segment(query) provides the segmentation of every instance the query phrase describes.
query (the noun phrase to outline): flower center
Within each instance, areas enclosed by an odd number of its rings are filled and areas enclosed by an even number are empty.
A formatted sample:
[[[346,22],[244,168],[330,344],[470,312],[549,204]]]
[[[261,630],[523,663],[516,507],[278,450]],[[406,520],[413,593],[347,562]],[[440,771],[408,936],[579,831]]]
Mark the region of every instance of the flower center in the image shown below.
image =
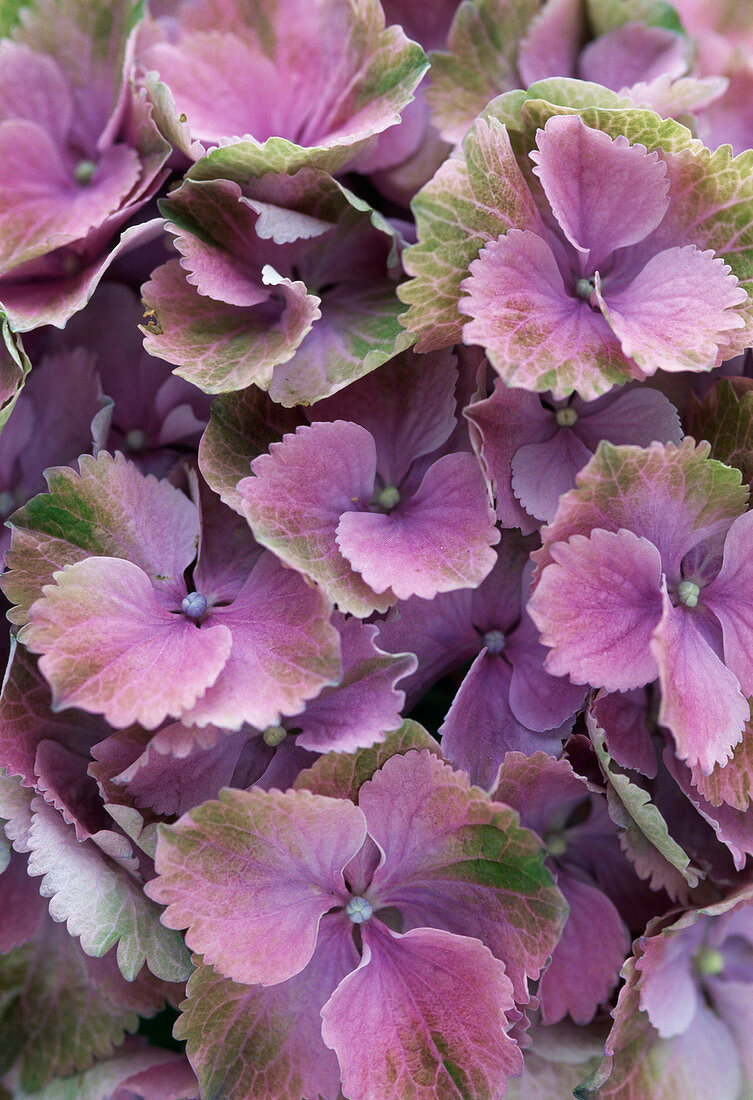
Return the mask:
[[[717,949],[708,947],[703,947],[693,958],[693,962],[696,970],[700,975],[712,977],[717,975],[723,971],[725,966],[725,960],[722,952]]]
[[[594,276],[589,277],[581,277],[576,281],[575,290],[577,296],[587,300],[590,298],[595,289],[596,285]]]
[[[283,742],[287,736],[287,730],[283,727],[279,725],[274,725],[266,728],[262,734],[262,738],[265,744],[270,747],[275,748]]]
[[[681,581],[678,587],[677,594],[681,603],[690,608],[695,608],[697,604],[700,593],[700,587],[693,581]]]
[[[377,502],[378,506],[386,511],[389,511],[399,504],[401,498],[399,490],[394,486],[390,485],[383,488],[377,497]]]
[[[345,911],[350,920],[355,924],[361,924],[370,919],[373,913],[373,908],[370,902],[366,899],[360,896],[353,896],[347,905]]]
[[[483,644],[487,649],[490,654],[499,654],[505,649],[505,636],[503,632],[497,629],[494,629],[487,632],[483,635]]]
[[[81,186],[87,186],[91,181],[96,170],[96,164],[92,161],[88,159],[82,159],[76,166],[74,170],[74,177],[77,183]]]
[[[553,830],[544,835],[543,839],[546,847],[550,855],[556,857],[562,856],[567,851],[568,845],[568,840],[565,834],[558,830]]]
[[[125,435],[125,445],[129,451],[140,451],[144,449],[146,442],[146,437],[144,432],[139,429],[132,429]]]
[[[206,612],[208,604],[206,598],[200,593],[195,591],[187,594],[182,601],[182,612],[189,618],[195,621],[200,620]]]
[[[556,423],[562,427],[570,427],[574,426],[578,419],[578,412],[573,408],[567,407],[557,409],[555,415]]]

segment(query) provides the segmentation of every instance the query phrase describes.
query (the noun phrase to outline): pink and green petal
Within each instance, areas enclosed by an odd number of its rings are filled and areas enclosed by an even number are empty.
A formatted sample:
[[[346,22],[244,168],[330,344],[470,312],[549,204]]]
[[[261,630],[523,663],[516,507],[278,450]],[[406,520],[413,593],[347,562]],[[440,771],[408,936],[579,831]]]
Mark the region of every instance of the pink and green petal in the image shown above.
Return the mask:
[[[640,1010],[634,989],[626,985],[615,1012],[616,1024],[606,1044],[612,1070],[598,1092],[599,1100],[643,1100],[647,1097],[660,1097],[664,1100],[704,1100],[709,1094],[721,1100],[737,1100],[742,1082],[740,1058],[730,1032],[709,1007],[701,1006],[687,1031],[670,1039],[662,1039],[652,1027],[646,1014]]]
[[[449,157],[415,198],[413,206],[418,228],[419,243],[406,250],[404,257],[405,270],[415,278],[399,288],[399,298],[411,307],[402,318],[402,323],[419,338],[415,350],[423,352],[449,346],[461,341],[463,320],[456,306],[461,296],[461,284],[480,249],[512,228],[540,231],[540,219],[504,127],[495,119],[479,119],[464,142],[465,158]]]
[[[416,595],[429,600],[439,593],[461,588],[477,587],[494,567],[496,556],[492,546],[500,539],[486,486],[475,458],[467,453],[441,456],[427,471],[416,493],[388,514],[348,511],[339,519],[336,538],[340,552],[378,595],[391,592],[400,600]]]
[[[216,397],[212,403],[210,418],[199,445],[199,468],[207,483],[227,506],[242,514],[241,496],[237,489],[238,482],[249,475],[251,462],[266,451],[272,443],[279,443],[285,434],[294,432],[303,422],[299,410],[287,410],[274,403],[267,394],[252,386],[243,390]]]
[[[399,936],[375,922],[363,926],[364,951],[360,966],[341,982],[322,1012],[324,1041],[339,1057],[344,1092],[353,1100],[382,1100],[387,1096],[400,1096],[402,1100],[456,1100],[467,1095],[477,1100],[502,1100],[510,1077],[521,1074],[524,1060],[516,1043],[508,1034],[514,1003],[511,983],[502,964],[479,941],[436,929],[418,928]],[[362,1040],[364,1033],[375,1038],[367,1046]]]
[[[753,790],[753,727],[750,721],[746,725],[741,741],[735,746],[732,757],[726,764],[718,765],[707,775],[697,766],[691,769],[693,785],[702,797],[713,806],[725,804],[741,811],[748,811]]]
[[[395,125],[426,68],[425,54],[396,26],[385,28],[384,12],[376,0],[368,0],[354,9],[342,0],[330,4],[325,13],[297,0],[279,0],[266,16],[261,34],[242,4],[228,4],[220,25],[209,3],[187,15],[175,45],[159,44],[144,53],[146,67],[165,69],[167,84],[174,88],[176,110],[187,115],[192,134],[209,144],[221,144],[205,158],[220,177],[245,179],[269,171],[293,172],[310,163],[335,173],[361,150],[368,139]],[[206,108],[216,95],[216,65],[224,65],[223,84],[225,99],[214,112]],[[250,136],[241,158],[229,137]],[[244,110],[228,110],[227,102],[248,100],[250,86],[254,92]],[[206,86],[211,75],[211,90],[197,96]],[[250,72],[258,78],[249,84]]]
[[[595,529],[589,536],[573,535],[567,543],[556,543],[549,550],[554,563],[547,566],[529,603],[529,613],[541,632],[541,642],[552,650],[546,660],[546,670],[554,676],[569,676],[574,683],[603,687],[610,691],[624,691],[646,684],[657,677],[657,663],[648,646],[662,614],[661,590],[662,566],[659,551],[648,541],[625,529],[613,532]]]
[[[183,1013],[176,1026],[176,1036],[187,1041],[187,1051],[205,1094],[253,1098],[257,1100],[298,1100],[305,1095],[337,1100],[340,1076],[336,1058],[322,1041],[320,1011],[341,980],[358,966],[358,954],[352,939],[352,924],[341,915],[322,917],[317,950],[302,972],[274,986],[240,985],[201,963],[189,981]]]
[[[459,5],[449,36],[449,51],[432,52],[426,99],[432,110],[432,122],[447,142],[459,143],[474,120],[495,96],[521,86],[516,62],[519,45],[539,7],[538,0],[474,0]],[[526,86],[533,81],[523,79]],[[547,76],[553,71],[547,67]]]
[[[262,280],[278,298],[283,308],[278,319],[271,325],[266,306],[246,307],[231,305],[204,297],[188,283],[179,261],[172,259],[153,272],[151,278],[142,288],[142,297],[151,320],[145,329],[145,348],[150,354],[177,365],[175,373],[208,393],[221,393],[242,389],[252,384],[268,389],[275,366],[291,357],[315,321],[321,316],[318,296],[308,294],[303,283],[285,278],[268,265],[262,273]]]
[[[562,900],[542,862],[545,854],[536,835],[519,826],[518,815],[508,807],[491,801],[479,788],[471,787],[468,778],[435,758],[431,753],[424,752],[391,758],[359,793],[359,802],[368,822],[369,833],[385,854],[384,862],[374,873],[369,895],[383,905],[396,905],[410,927],[430,925],[481,939],[505,963],[519,1002],[527,1001],[527,977],[536,977],[559,936],[565,914]]]
[[[295,570],[286,569],[272,554],[264,553],[258,560],[234,602],[226,607],[216,607],[199,633],[220,629],[229,633],[233,644],[219,674],[182,716],[186,724],[213,725],[238,731],[245,722],[259,729],[279,723],[281,716],[297,714],[308,699],[318,695],[322,688],[337,684],[342,674],[340,635],[330,622],[331,604],[321,590],[308,584]]]
[[[270,445],[269,454],[260,456],[252,465],[254,476],[243,479],[238,485],[243,511],[257,540],[289,565],[318,583],[342,611],[364,617],[376,610],[385,611],[396,598],[390,593],[377,595],[339,552],[336,540],[337,526],[343,513],[367,507],[373,493],[376,468],[376,453],[373,437],[359,425],[338,421],[331,423],[319,422],[284,437],[282,443]]]
[[[542,532],[543,548],[535,554],[539,573],[552,559],[551,548],[554,543],[570,539],[574,534],[589,535],[595,527],[614,532],[623,527],[652,543],[661,553],[663,571],[675,580],[679,580],[681,562],[690,549],[702,541],[723,536],[734,519],[746,511],[748,487],[742,486],[739,472],[709,457],[709,444],[685,437],[679,445],[654,443],[645,448],[625,445],[617,447],[603,440],[590,462],[578,475],[576,488],[563,497],[556,517]]]
[[[50,916],[57,922],[65,922],[69,935],[80,939],[81,949],[88,955],[100,959],[117,943],[117,964],[126,981],[133,981],[146,963],[151,972],[166,981],[184,981],[191,969],[182,938],[161,924],[159,908],[144,895],[142,884],[122,866],[105,855],[92,840],[77,841],[74,828],[65,824],[61,815],[37,797],[34,804],[30,838],[29,875],[42,876],[40,893],[49,900]]]
[[[606,133],[587,127],[577,115],[553,116],[537,136],[538,150],[530,154],[535,164],[534,172],[541,181],[552,211],[568,240],[582,256],[583,272],[587,274],[598,269],[613,252],[641,241],[659,225],[669,205],[667,173],[666,166],[656,152],[648,153],[643,145],[629,144],[626,138],[611,139]]]
[[[565,397],[575,390],[586,399],[593,398],[636,375],[635,366],[627,359],[604,318],[584,300],[567,291],[554,254],[545,238],[537,233],[513,228],[507,234],[487,243],[470,265],[470,276],[460,284],[465,296],[460,298],[458,308],[472,319],[463,325],[463,342],[483,346],[493,367],[508,384],[539,392],[550,390],[556,398]]]
[[[692,767],[697,765],[706,773],[731,758],[735,746],[741,739],[750,717],[750,707],[736,677],[716,654],[695,622],[692,612],[683,606],[673,606],[665,588],[662,596],[663,612],[651,642],[651,650],[658,665],[661,694],[659,722],[670,730],[673,736],[678,757]]]
[[[441,760],[442,755],[439,745],[418,722],[408,719],[403,722],[400,727],[387,733],[383,740],[369,747],[348,753],[331,751],[322,756],[296,778],[295,789],[303,789],[332,798],[348,799],[357,803],[360,789],[392,757],[410,752],[427,750]]]
[[[3,1068],[14,1062],[14,1071],[23,1091],[16,1094],[22,1098],[41,1089],[53,1078],[87,1070],[95,1059],[109,1057],[128,1032],[134,1032],[139,1024],[139,1015],[152,1016],[163,1006],[165,989],[145,970],[129,982],[119,972],[113,953],[104,958],[88,958],[62,925],[46,918],[33,940],[0,956],[0,978],[4,993],[4,1003],[0,1013],[0,1025],[4,1033]],[[82,1097],[78,1091],[65,1097]]]
[[[4,426],[15,407],[26,378],[31,368],[31,364],[25,352],[19,335],[12,333],[7,320],[2,320],[2,342],[0,342],[0,430]]]
[[[67,467],[54,467],[46,472],[49,492],[37,495],[14,515],[14,538],[8,556],[3,588],[10,601],[18,606],[12,614],[14,623],[26,623],[29,606],[42,595],[43,586],[51,582],[55,571],[93,555],[127,559],[141,568],[158,591],[180,598],[186,593],[182,574],[195,556],[198,519],[195,505],[168,481],[144,475],[121,455],[101,451],[96,458],[86,455],[79,459],[80,474]]]
[[[703,876],[702,872],[692,864],[689,856],[670,835],[667,822],[651,799],[650,793],[621,769],[615,766],[605,743],[604,731],[592,711],[586,711],[586,724],[607,784],[607,804],[610,815],[620,831],[620,843],[642,879],[650,879],[653,889],[666,888],[672,896],[687,894],[687,887],[695,888]]]
[[[701,403],[694,402],[689,406],[686,416],[688,431],[696,437],[710,442],[712,457],[741,471],[745,482],[749,485],[753,479],[753,449],[750,444],[753,437],[753,385],[751,380],[739,377],[727,378],[721,377]]]
[[[21,640],[33,652],[43,654],[39,667],[52,688],[54,708],[77,706],[92,713],[100,713],[118,729],[136,722],[153,730],[167,717],[179,717],[215,682],[231,654],[232,633],[221,623],[198,627],[188,616],[165,609],[145,572],[126,559],[101,557],[82,560],[54,574],[55,585],[45,587],[43,597],[33,604]]]
[[[198,1083],[195,1075],[184,1055],[134,1040],[128,1040],[114,1051],[112,1057],[97,1062],[90,1068],[72,1077],[57,1078],[40,1091],[18,1093],[18,1100],[119,1100],[137,1095],[144,1100],[199,1100]]]
[[[543,837],[548,831],[553,819],[561,818],[563,811],[569,811],[589,796],[586,781],[575,773],[569,762],[564,758],[556,759],[542,751],[527,755],[517,750],[507,753],[498,773],[497,783],[492,792],[492,797],[495,801],[502,802],[517,810],[523,823]]]
[[[320,920],[333,906],[345,905],[349,897],[341,872],[365,841],[366,825],[362,812],[350,802],[313,795],[306,791],[223,790],[218,801],[206,802],[171,826],[161,829],[155,861],[159,877],[145,887],[150,898],[167,905],[162,920],[170,928],[187,928],[187,946],[203,954],[206,962],[224,975],[244,984],[276,985],[301,972],[315,953]]]

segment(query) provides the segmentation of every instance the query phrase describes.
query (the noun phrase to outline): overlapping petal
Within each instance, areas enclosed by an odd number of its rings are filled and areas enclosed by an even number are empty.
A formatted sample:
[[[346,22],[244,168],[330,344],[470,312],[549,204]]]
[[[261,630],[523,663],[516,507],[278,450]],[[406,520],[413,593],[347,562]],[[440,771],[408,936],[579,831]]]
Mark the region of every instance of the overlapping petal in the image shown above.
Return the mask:
[[[416,928],[400,936],[373,922],[363,928],[364,950],[360,966],[343,980],[322,1010],[324,1042],[338,1054],[345,1092],[355,1100],[382,1100],[387,1095],[398,1095],[405,1100],[451,1100],[467,1094],[477,1100],[500,1100],[505,1095],[507,1078],[522,1073],[522,1053],[507,1032],[510,1025],[505,1013],[514,1011],[512,986],[501,962],[476,940],[431,928]],[[366,1048],[360,1040],[365,1031],[376,1040]]]
[[[159,877],[147,885],[148,896],[167,905],[163,919],[168,927],[187,928],[186,942],[222,974],[240,983],[274,985],[300,973],[314,954],[320,920],[333,906],[346,904],[349,896],[341,873],[366,838],[366,823],[362,811],[347,801],[313,796],[305,791],[244,791],[225,789],[217,800],[197,808],[159,836],[156,864]]]

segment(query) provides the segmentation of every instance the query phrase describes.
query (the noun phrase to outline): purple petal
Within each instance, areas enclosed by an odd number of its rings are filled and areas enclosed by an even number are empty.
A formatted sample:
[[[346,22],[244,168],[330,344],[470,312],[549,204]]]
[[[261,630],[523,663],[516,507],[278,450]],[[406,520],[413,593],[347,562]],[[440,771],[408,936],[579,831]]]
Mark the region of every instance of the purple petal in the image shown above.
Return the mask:
[[[575,535],[566,543],[558,543],[550,548],[554,564],[545,569],[529,604],[529,613],[541,632],[541,642],[552,649],[545,666],[552,675],[568,675],[576,683],[586,683],[612,691],[628,690],[649,682],[657,676],[657,661],[649,649],[649,642],[661,616],[661,589],[662,567],[658,550],[647,540],[625,530],[611,532],[595,529],[589,537]]]
[[[301,972],[314,954],[320,920],[329,909],[349,899],[341,871],[362,846],[367,830],[362,812],[350,802],[314,796],[305,791],[244,791],[225,789],[218,801],[205,803],[159,834],[156,858],[158,877],[146,886],[149,896],[167,906],[162,918],[167,927],[187,928],[186,942],[222,974],[244,984],[275,985]]]
[[[516,719],[530,730],[542,732],[547,731],[558,732],[560,727],[580,709],[585,695],[584,687],[574,684],[566,677],[554,677],[547,672],[545,666],[547,650],[539,641],[537,632],[528,612],[524,609],[519,627],[506,639],[505,654],[512,667],[512,676],[509,693],[509,705]]]
[[[747,512],[732,522],[725,540],[723,564],[718,574],[710,584],[703,588],[703,602],[714,614],[721,624],[724,649],[724,663],[737,678],[745,696],[753,695],[753,603],[750,598],[753,593],[753,513]]]
[[[586,126],[577,115],[560,115],[550,118],[536,137],[538,151],[530,154],[536,165],[534,172],[540,179],[553,212],[568,240],[583,256],[582,274],[591,275],[615,250],[640,242],[659,225],[669,205],[667,171],[657,152],[648,153],[642,144],[630,145],[625,137],[611,139],[607,133]]]
[[[658,721],[672,731],[678,757],[692,766],[699,763],[703,771],[710,772],[716,764],[726,762],[742,735],[750,715],[750,708],[737,679],[715,653],[696,623],[693,613],[685,607],[672,605],[665,586],[662,597],[663,611],[651,642],[651,651],[658,665],[662,697]]]
[[[551,390],[556,397],[565,397],[575,388],[584,398],[594,397],[636,373],[604,318],[583,299],[568,293],[551,247],[542,237],[528,230],[511,229],[507,234],[487,243],[470,266],[470,275],[461,285],[467,296],[460,299],[457,309],[473,318],[463,326],[463,342],[482,346],[496,370],[509,384],[537,391]]]
[[[342,981],[322,1011],[324,1041],[339,1057],[344,1092],[354,1100],[381,1100],[388,1096],[414,1097],[418,1100],[453,1100],[460,1095],[502,1100],[508,1077],[522,1074],[523,1062],[520,1050],[508,1033],[511,1026],[506,1014],[514,1011],[512,988],[504,967],[479,941],[435,929],[419,928],[398,936],[374,920],[363,926],[364,952],[359,967]],[[363,1035],[374,1039],[364,1044]]]
[[[497,554],[490,548],[500,539],[485,483],[475,458],[467,453],[442,456],[428,469],[416,494],[387,514],[348,511],[340,519],[337,530],[337,544],[345,557],[374,591],[381,594],[391,590],[399,600],[416,595],[429,600],[439,593],[459,588],[478,586],[494,566]]]
[[[447,349],[420,357],[411,351],[403,353],[329,399],[317,403],[315,411],[317,420],[343,420],[358,423],[373,435],[377,453],[377,469],[385,485],[399,486],[415,459],[433,452],[448,440],[456,424],[455,388],[458,378],[455,356]]]
[[[113,726],[124,727],[135,721],[152,730],[168,716],[179,717],[217,678],[231,651],[231,632],[220,624],[199,629],[185,616],[169,612],[158,599],[148,576],[137,566],[123,559],[102,557],[82,560],[55,574],[56,584],[45,588],[45,595],[32,606],[22,640],[34,652],[44,654],[39,666],[52,688],[55,708],[73,706],[104,715]]]
[[[656,753],[648,725],[648,701],[645,688],[623,693],[600,694],[592,703],[592,711],[599,725],[603,729],[609,754],[620,766],[633,769],[651,778],[655,778],[657,771]]]
[[[393,656],[377,647],[378,628],[374,625],[367,625],[354,618],[343,620],[337,617],[336,624],[342,639],[343,672],[341,681],[335,688],[325,688],[321,694],[309,703],[299,719],[302,731],[296,740],[299,746],[321,753],[329,751],[349,752],[382,740],[388,730],[398,729],[402,722],[401,712],[406,698],[404,692],[396,688],[397,683],[416,669],[416,660],[410,653]]]
[[[572,77],[577,75],[576,65],[581,42],[586,33],[585,14],[578,0],[549,0],[532,20],[526,36],[520,43],[517,62],[524,88],[538,81],[557,76]]]
[[[689,43],[685,36],[660,26],[651,26],[635,21],[617,27],[589,43],[579,55],[579,74],[582,79],[605,86],[616,91],[640,83],[648,83],[662,75],[676,80],[688,71]]]
[[[238,731],[245,721],[259,729],[279,723],[281,715],[295,714],[325,686],[337,683],[341,675],[340,636],[329,620],[332,606],[321,590],[307,584],[299,574],[284,567],[272,554],[263,553],[234,602],[230,606],[214,608],[207,619],[208,630],[221,626],[233,637],[230,653],[219,675],[183,717],[188,724],[214,725]]]
[[[508,752],[517,750],[531,754],[538,749],[555,752],[561,749],[561,740],[556,731],[547,735],[533,732],[522,724],[512,712],[509,701],[511,670],[509,664],[500,656],[494,656],[484,650],[476,658],[459,689],[440,730],[444,755],[450,763],[468,773],[472,783],[487,789],[493,785],[500,765]]]
[[[744,328],[743,317],[734,308],[747,300],[747,295],[728,265],[711,250],[700,252],[693,244],[680,248],[670,248],[652,257],[627,287],[611,293],[607,280],[597,285],[596,294],[603,313],[620,342],[624,354],[636,361],[647,376],[658,371],[706,370],[717,365],[726,357],[730,330]]]
[[[0,766],[7,770],[8,774],[21,776],[27,786],[36,786],[37,777],[35,769],[37,748],[43,740],[53,740],[60,745],[81,755],[88,756],[90,748],[110,731],[104,721],[78,711],[71,711],[55,714],[51,708],[51,698],[49,686],[38,670],[36,662],[22,645],[13,644],[5,675],[5,679],[0,697]]]
[[[73,111],[69,86],[62,69],[52,57],[36,51],[23,43],[4,38],[0,44],[0,117],[5,120],[15,118],[35,122],[41,126],[56,144],[63,144],[72,121]]]
[[[370,433],[356,424],[338,421],[303,427],[269,448],[269,454],[260,456],[252,465],[254,476],[241,480],[238,485],[243,511],[257,540],[270,549],[287,564],[320,584],[343,611],[365,616],[376,610],[385,611],[395,599],[391,594],[377,596],[339,552],[335,538],[338,524],[343,513],[367,506],[373,493],[376,467],[375,445]]]
[[[555,430],[551,413],[542,406],[538,396],[521,389],[509,389],[501,379],[497,379],[491,397],[475,402],[463,411],[471,426],[471,437],[485,473],[491,484],[496,501],[497,516],[504,528],[519,527],[525,535],[534,530],[537,525],[521,506],[512,490],[510,474],[513,456],[523,444],[543,443],[552,436]]]
[[[0,876],[0,889],[2,889],[3,903],[0,915],[0,953],[4,955],[13,949],[34,939],[41,921],[47,920],[47,909],[45,900],[40,897],[38,881],[27,874],[27,858],[11,850],[10,860]]]
[[[0,177],[0,224],[3,240],[0,256],[4,274],[17,265],[67,243],[85,237],[89,230],[97,227],[118,209],[139,179],[139,160],[136,151],[123,145],[112,146],[101,155],[94,174],[85,186],[76,182],[73,165],[66,164],[60,150],[40,125],[23,120],[11,120],[0,123],[0,156],[3,162]]]
[[[597,402],[578,407],[577,434],[591,451],[595,451],[600,441],[605,438],[614,444],[633,444],[647,448],[653,441],[679,443],[684,436],[677,411],[664,394],[656,390],[643,387],[634,387],[606,395]]]
[[[570,911],[562,936],[554,951],[551,963],[540,979],[538,990],[542,1013],[542,1022],[548,1025],[560,1021],[568,1014],[579,1025],[590,1023],[600,1003],[606,1001],[618,981],[621,967],[629,948],[629,934],[613,904],[596,886],[562,871],[558,877],[558,885],[568,903]],[[597,937],[592,934],[595,927],[599,929]]]
[[[702,918],[695,925],[675,933],[671,931],[641,940],[643,952],[635,967],[641,973],[640,988],[640,1006],[648,1015],[652,1024],[664,1039],[687,1032],[700,1003],[700,990],[698,986],[698,977],[693,968],[692,955],[702,946],[706,930],[706,920]]]
[[[693,784],[691,771],[673,755],[668,746],[663,755],[668,770],[680,788],[704,820],[710,824],[719,842],[728,848],[732,856],[736,870],[743,870],[749,856],[753,856],[753,825],[750,812],[723,803],[714,807]]]
[[[207,747],[196,746],[188,755],[174,756],[164,750],[154,738],[144,752],[112,778],[112,782],[123,788],[126,799],[139,808],[147,808],[161,816],[178,816],[207,800],[216,797],[221,787],[230,785],[238,757],[245,739],[243,735],[229,736],[223,732],[215,744]]]
[[[558,428],[550,439],[544,442],[529,443],[520,447],[512,457],[512,486],[514,493],[528,513],[545,522],[551,521],[556,513],[560,497],[575,485],[575,476],[590,459],[592,453],[570,428]]]

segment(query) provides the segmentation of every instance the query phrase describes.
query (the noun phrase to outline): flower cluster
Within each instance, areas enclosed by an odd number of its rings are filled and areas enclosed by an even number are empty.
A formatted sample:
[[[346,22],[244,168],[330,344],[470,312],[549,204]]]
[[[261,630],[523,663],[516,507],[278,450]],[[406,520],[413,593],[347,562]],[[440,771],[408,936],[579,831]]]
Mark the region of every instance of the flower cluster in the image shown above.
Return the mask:
[[[0,692],[0,1100],[621,1100],[743,1100],[753,1094],[753,806],[753,21],[748,0],[274,0],[16,0],[0,5],[0,487],[4,675]]]

